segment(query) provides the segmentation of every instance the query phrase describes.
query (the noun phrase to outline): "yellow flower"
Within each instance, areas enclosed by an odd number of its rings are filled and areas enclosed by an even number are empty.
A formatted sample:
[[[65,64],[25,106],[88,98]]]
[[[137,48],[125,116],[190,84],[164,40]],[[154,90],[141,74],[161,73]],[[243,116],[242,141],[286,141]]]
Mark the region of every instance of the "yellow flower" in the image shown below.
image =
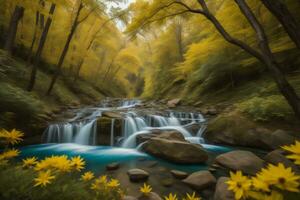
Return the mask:
[[[164,196],[165,200],[178,200],[177,196],[175,193],[174,196],[171,192],[169,195],[170,196],[165,196],[165,198]]]
[[[51,183],[51,179],[52,180],[56,177],[51,175],[51,171],[49,170],[45,171],[47,172],[40,172],[38,177],[33,180],[37,183],[33,186],[37,187],[35,186],[46,186],[46,185]]]
[[[72,166],[71,162],[66,155],[61,155],[63,156],[55,156],[47,157],[43,160],[42,160],[36,164],[35,170],[38,171],[44,170],[47,169],[55,169],[61,172],[68,172],[70,171]]]
[[[270,185],[273,185],[278,188],[283,190],[287,190],[293,192],[299,192],[299,184],[298,180],[300,179],[300,176],[295,175],[291,168],[285,168],[285,166],[281,163],[280,162],[277,166],[270,164],[269,165],[266,169],[262,169],[262,170],[259,174],[261,178],[265,182]]]
[[[146,184],[145,182],[143,186],[144,187],[140,187],[140,192],[144,194],[144,195],[148,195],[152,190],[151,186]]]
[[[38,162],[37,163],[37,158],[35,157],[31,157],[33,158],[29,158],[23,159],[23,167],[31,167],[37,164]]]
[[[93,179],[94,177],[94,173],[93,173],[89,171],[85,173],[81,176],[81,179],[84,181],[89,181]]]
[[[257,190],[261,190],[262,191],[268,192],[270,191],[269,186],[269,184],[265,182],[264,177],[263,178],[259,172],[258,174],[257,172],[256,177],[252,177],[252,183],[253,187]]]
[[[192,195],[188,194],[187,193],[187,197],[183,200],[201,200],[201,198],[200,197],[196,197],[196,193],[194,191]]]
[[[286,157],[290,159],[295,160],[295,164],[300,165],[300,142],[298,141],[296,141],[295,145],[285,146],[282,147],[283,149],[292,153],[293,153],[293,154],[286,156]]]
[[[276,191],[272,191],[270,195],[265,195],[263,199],[264,200],[283,200],[284,199],[281,193],[280,193]]]
[[[237,171],[235,175],[233,172],[230,172],[230,180],[226,182],[228,185],[229,187],[227,188],[235,193],[235,199],[238,200],[245,196],[246,196],[246,194],[249,190],[251,186],[251,182],[245,175],[244,177],[241,171]]]
[[[95,179],[94,183],[91,184],[91,189],[94,190],[98,190],[102,187],[100,186],[105,187],[107,186],[107,177],[108,176],[104,175],[100,177],[96,179]]]
[[[2,138],[6,140],[6,142],[12,145],[13,145],[17,144],[23,140],[22,137],[24,136],[24,132],[23,134],[22,132],[15,129],[13,129],[13,130],[9,132],[10,131],[2,130],[0,134],[0,138]]]
[[[97,183],[102,184],[106,184],[107,182],[107,177],[108,176],[104,175],[100,177],[96,180]]]
[[[82,171],[80,170],[84,169],[85,161],[79,156],[75,157],[74,156],[71,160],[71,165],[78,171]]]
[[[11,150],[6,151],[1,154],[0,155],[0,160],[10,159],[16,157],[20,154],[20,151],[15,149],[11,149]]]
[[[108,187],[114,188],[120,186],[120,184],[118,180],[116,179],[111,179],[107,184]]]

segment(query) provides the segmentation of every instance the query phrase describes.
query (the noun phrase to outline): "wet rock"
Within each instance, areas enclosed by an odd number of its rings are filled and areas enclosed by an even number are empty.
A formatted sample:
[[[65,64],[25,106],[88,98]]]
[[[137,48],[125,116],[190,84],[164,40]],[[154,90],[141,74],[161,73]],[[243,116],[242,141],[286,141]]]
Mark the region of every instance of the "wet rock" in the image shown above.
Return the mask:
[[[172,186],[174,182],[171,178],[166,178],[168,179],[163,179],[161,182],[161,184],[165,187],[171,187]]]
[[[175,140],[168,137],[165,136],[167,135],[162,135],[158,137],[152,138],[146,142],[143,146],[143,150],[148,153],[154,156],[170,161],[175,163],[190,164],[202,163],[206,162],[208,158],[208,154],[207,153],[200,145],[192,144],[188,142],[184,141],[181,141],[181,137],[175,138],[179,140]]]
[[[234,151],[222,154],[216,157],[216,158],[215,162],[231,170],[238,171],[236,170],[240,170],[243,172],[247,174],[253,175],[261,169],[264,165],[264,161],[254,154],[252,152],[246,151],[236,150],[238,151]]]
[[[197,123],[192,123],[185,125],[184,128],[193,135],[196,135],[201,127],[201,124]]]
[[[185,138],[184,137],[180,132],[176,131],[162,131],[157,137],[157,138],[166,139],[181,141],[185,141]]]
[[[105,111],[107,112],[104,112],[103,111],[102,116],[112,118],[118,118],[119,119],[123,118],[122,114],[118,113],[119,112]]]
[[[276,150],[275,150],[267,154],[264,158],[265,161],[274,165],[278,165],[278,163],[282,163],[285,167],[291,167],[295,173],[300,174],[300,170],[291,160],[287,159],[285,155],[284,156],[284,151],[280,149]]]
[[[198,191],[209,188],[214,186],[216,182],[216,178],[208,171],[201,171],[193,173],[190,175],[185,179],[182,181],[194,189]]]
[[[149,134],[140,134],[136,136],[136,144],[138,145],[143,143],[147,141],[152,138],[158,136],[155,134],[151,134],[151,133]]]
[[[177,170],[171,170],[170,172],[175,178],[180,179],[184,179],[188,177],[188,174],[185,172]]]
[[[215,193],[213,199],[214,200],[234,200],[234,196],[233,192],[228,190],[228,185],[225,183],[230,179],[227,177],[220,177],[217,182]]]
[[[153,192],[152,192],[147,195],[143,195],[138,198],[138,200],[162,200],[160,196],[157,194]]]
[[[181,99],[177,98],[178,99],[173,99],[167,102],[167,106],[170,108],[173,108],[177,106],[181,103]]]
[[[132,169],[128,170],[127,174],[128,174],[130,181],[135,182],[139,182],[146,181],[148,179],[149,175],[149,173],[141,169]]]
[[[154,129],[153,131],[152,129],[150,134],[141,134],[136,137],[136,139],[137,145],[138,145],[147,141],[152,138],[156,137],[168,139],[183,141],[185,141],[185,140],[181,133],[177,131],[170,131]]]
[[[110,163],[112,164],[108,164],[106,167],[106,169],[110,171],[119,169],[120,165],[119,163]]]

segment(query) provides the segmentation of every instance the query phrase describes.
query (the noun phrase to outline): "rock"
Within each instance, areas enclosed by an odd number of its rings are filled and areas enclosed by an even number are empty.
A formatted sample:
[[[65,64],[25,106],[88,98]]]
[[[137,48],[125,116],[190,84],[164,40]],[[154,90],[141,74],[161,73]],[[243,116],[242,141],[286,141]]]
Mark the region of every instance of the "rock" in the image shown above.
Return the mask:
[[[149,175],[149,173],[141,169],[132,169],[128,170],[127,174],[128,174],[130,181],[135,182],[139,182],[146,181],[148,179]]]
[[[162,200],[160,196],[157,194],[153,192],[152,192],[147,195],[143,195],[138,198],[138,200]]]
[[[185,172],[177,170],[171,170],[170,172],[175,178],[180,179],[184,179],[188,177],[188,174]]]
[[[122,200],[139,200],[137,198],[130,196],[124,196]]]
[[[154,134],[140,134],[136,136],[136,144],[138,145],[143,143],[154,137],[158,136]]]
[[[204,189],[206,189],[215,185],[216,181],[216,178],[208,171],[201,171],[193,173],[190,175],[185,179],[182,181],[194,189],[198,191],[200,191]]]
[[[185,129],[193,135],[197,135],[198,132],[201,127],[201,124],[197,123],[190,123],[188,124],[183,126]]]
[[[173,99],[167,102],[167,106],[171,108],[173,108],[177,106],[181,103],[181,99],[177,98],[178,99]]]
[[[120,165],[119,163],[110,163],[112,164],[108,164],[106,167],[106,169],[110,171],[119,169]]]
[[[207,131],[203,134],[203,138],[209,143],[222,144],[226,144],[236,146],[242,146],[251,147],[269,150],[273,150],[279,148],[280,146],[293,143],[296,138],[287,132],[282,130],[272,131],[268,129],[264,128],[257,128],[258,125],[250,120],[242,114],[237,112],[233,112],[231,113],[224,113],[213,119],[209,121]]]
[[[284,145],[286,145],[293,144],[295,140],[295,137],[291,136],[287,131],[281,130],[280,129],[275,131],[270,134],[261,134],[260,138],[262,142],[263,142],[265,146],[269,147],[270,149],[274,149],[279,148]]]
[[[264,167],[264,161],[251,152],[247,151],[238,150],[225,153],[218,156],[217,155],[215,162],[231,170],[237,171],[240,170],[245,173],[248,174],[252,175],[256,174],[256,172],[260,171],[260,169]]]
[[[112,118],[116,118],[120,119],[124,117],[119,113],[117,112],[105,111],[107,112],[103,112],[102,115],[102,116]]]
[[[227,177],[220,177],[217,182],[215,193],[213,199],[214,200],[234,200],[234,194],[233,192],[228,190],[228,185],[225,183],[230,179]]]
[[[211,115],[217,115],[218,113],[217,109],[212,107],[208,109],[206,114]]]
[[[166,139],[180,141],[185,141],[185,138],[184,137],[180,132],[176,131],[164,131],[160,133],[157,137],[157,138]]]
[[[284,152],[283,150],[279,149],[277,150],[275,150],[267,154],[264,158],[265,161],[274,165],[278,165],[278,163],[284,163],[282,164],[286,167],[291,167],[295,173],[300,174],[300,169],[290,160],[285,157]]]
[[[193,164],[202,163],[206,162],[208,158],[208,154],[207,153],[200,145],[192,144],[188,142],[185,141],[173,140],[169,138],[167,139],[161,136],[153,138],[152,138],[146,142],[143,146],[143,150],[147,153],[160,158],[176,163],[189,164]]]
[[[197,101],[196,103],[194,103],[195,108],[196,107],[203,105],[203,101],[199,100],[201,101]]]

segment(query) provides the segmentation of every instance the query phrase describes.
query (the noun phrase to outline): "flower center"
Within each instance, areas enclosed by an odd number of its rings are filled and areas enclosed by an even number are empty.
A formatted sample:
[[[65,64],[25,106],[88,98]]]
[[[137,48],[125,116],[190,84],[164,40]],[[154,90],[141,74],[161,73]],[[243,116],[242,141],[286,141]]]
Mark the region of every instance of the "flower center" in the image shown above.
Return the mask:
[[[282,177],[281,176],[278,180],[280,184],[284,184],[286,182],[285,178]]]
[[[240,188],[242,187],[241,183],[237,183],[237,187]]]

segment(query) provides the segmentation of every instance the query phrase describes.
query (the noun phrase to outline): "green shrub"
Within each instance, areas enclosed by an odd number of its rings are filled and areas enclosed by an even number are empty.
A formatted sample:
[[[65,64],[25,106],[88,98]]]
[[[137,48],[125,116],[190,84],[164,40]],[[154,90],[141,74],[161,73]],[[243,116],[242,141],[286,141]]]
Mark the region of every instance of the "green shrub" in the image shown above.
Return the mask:
[[[270,121],[276,119],[284,120],[288,120],[291,116],[292,117],[293,113],[290,107],[282,96],[278,95],[270,95],[272,96],[264,97],[254,97],[239,104],[238,106],[241,111],[250,115],[256,121]]]

